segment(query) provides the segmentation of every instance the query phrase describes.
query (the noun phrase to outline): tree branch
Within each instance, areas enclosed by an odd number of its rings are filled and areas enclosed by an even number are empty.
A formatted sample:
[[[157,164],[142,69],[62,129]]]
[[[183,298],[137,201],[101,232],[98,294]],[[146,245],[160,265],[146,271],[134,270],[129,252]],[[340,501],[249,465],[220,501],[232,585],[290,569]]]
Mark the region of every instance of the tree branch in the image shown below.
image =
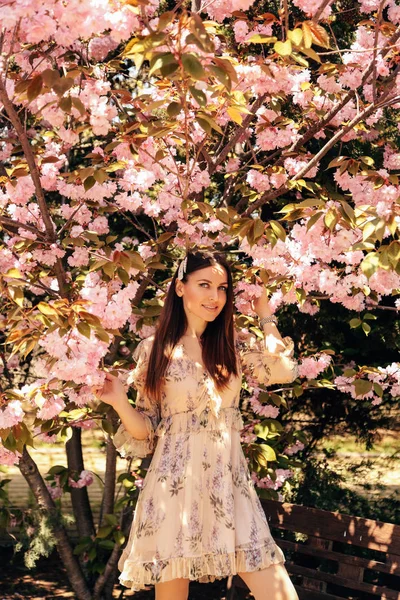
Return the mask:
[[[52,243],[56,243],[56,235],[48,208],[46,202],[43,189],[41,185],[39,171],[24,127],[21,122],[12,102],[8,96],[4,83],[0,79],[0,99],[4,106],[8,116],[16,132],[22,147],[29,169],[32,180],[34,184],[37,201],[39,206],[46,231],[48,240]],[[66,298],[66,275],[61,261],[58,257],[55,266],[55,273],[58,283],[61,296]]]
[[[229,152],[235,145],[239,139],[250,123],[258,109],[259,109],[266,98],[268,94],[263,94],[254,102],[250,110],[252,114],[247,114],[243,121],[242,125],[238,128],[236,130],[230,138],[226,145],[219,154],[215,161],[213,162],[213,166],[210,166],[209,170],[211,176],[215,171],[217,166],[223,162],[227,156]]]
[[[19,235],[17,228],[22,228],[28,231],[30,231],[42,239],[40,240],[44,242],[48,241],[44,236],[43,232],[41,232],[35,227],[12,219],[4,216],[0,216],[0,224],[3,224],[4,228],[11,231],[14,235],[15,234]]]
[[[269,201],[275,199],[288,191],[290,183],[302,178],[335,144],[339,140],[350,131],[361,121],[366,118],[380,107],[381,103],[386,106],[390,104],[398,102],[400,98],[396,96],[388,100],[382,101],[378,104],[372,104],[366,109],[354,117],[347,126],[337,132],[313,158],[288,182],[276,190],[269,191],[262,195],[259,199],[249,206],[247,210],[243,213],[242,217],[249,217],[253,211]],[[238,211],[242,201],[240,201],[236,207]],[[390,93],[388,89],[385,94]]]
[[[314,22],[318,22],[325,8],[331,4],[333,0],[323,0],[320,5],[317,11],[311,20]]]

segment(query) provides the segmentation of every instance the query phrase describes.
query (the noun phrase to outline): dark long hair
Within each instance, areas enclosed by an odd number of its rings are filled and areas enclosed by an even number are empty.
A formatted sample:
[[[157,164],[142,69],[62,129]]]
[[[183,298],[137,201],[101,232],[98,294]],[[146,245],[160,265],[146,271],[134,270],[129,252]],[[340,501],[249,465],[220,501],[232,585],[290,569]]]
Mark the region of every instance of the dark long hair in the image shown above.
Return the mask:
[[[224,254],[208,250],[188,251],[186,271],[181,281],[186,282],[189,274],[201,269],[218,264],[225,268],[228,284],[225,305],[214,321],[208,323],[201,337],[203,363],[215,382],[216,388],[220,391],[227,387],[231,374],[238,375],[238,370],[234,345],[233,302],[233,285],[231,271]],[[187,326],[187,320],[183,304],[183,298],[177,295],[175,287],[178,272],[178,268],[171,281],[161,313],[157,323],[149,359],[145,383],[145,389],[149,397],[155,399],[159,404],[165,374],[174,348],[184,334]]]

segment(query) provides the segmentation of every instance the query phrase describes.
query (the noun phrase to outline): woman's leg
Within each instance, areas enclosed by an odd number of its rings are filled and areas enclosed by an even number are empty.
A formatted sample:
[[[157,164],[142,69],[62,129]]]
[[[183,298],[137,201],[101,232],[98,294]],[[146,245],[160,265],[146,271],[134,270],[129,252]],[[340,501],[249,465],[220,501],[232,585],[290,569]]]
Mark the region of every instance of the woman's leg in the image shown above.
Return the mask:
[[[298,595],[283,563],[278,563],[261,570],[252,572],[239,572],[238,574],[243,580],[249,588],[255,599],[256,600],[298,600]]]
[[[188,600],[189,584],[189,579],[182,578],[178,578],[170,581],[155,584],[155,600]]]

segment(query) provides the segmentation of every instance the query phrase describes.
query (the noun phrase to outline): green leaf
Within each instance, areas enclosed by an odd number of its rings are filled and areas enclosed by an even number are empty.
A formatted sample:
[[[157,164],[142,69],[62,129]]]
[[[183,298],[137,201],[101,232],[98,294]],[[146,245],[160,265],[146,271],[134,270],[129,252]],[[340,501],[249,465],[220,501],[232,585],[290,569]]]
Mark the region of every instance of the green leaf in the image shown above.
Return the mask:
[[[368,393],[372,388],[372,381],[360,379],[356,379],[354,382],[356,396],[362,396]]]
[[[231,78],[227,72],[219,66],[211,65],[209,67],[210,72],[212,72],[217,79],[225,86],[228,91],[231,91],[232,86],[232,82]]]
[[[368,335],[370,333],[371,329],[370,325],[367,323],[363,322],[362,324],[362,328],[366,335]]]
[[[277,38],[274,36],[268,36],[260,34],[255,34],[246,40],[246,43],[253,43],[257,44],[262,43],[273,43],[277,42]]]
[[[356,328],[360,326],[362,322],[359,318],[352,318],[349,323],[351,328]]]
[[[306,230],[309,231],[309,230],[319,219],[324,213],[322,211],[318,211],[310,217],[307,223],[307,226]]]
[[[58,475],[62,473],[68,469],[64,466],[60,465],[56,465],[52,467],[51,467],[48,472],[49,474],[53,475],[57,474]]]
[[[201,79],[205,76],[205,72],[203,67],[201,63],[196,56],[190,53],[182,54],[182,63],[184,68],[187,73],[195,79]]]
[[[297,28],[291,31],[288,31],[288,37],[293,44],[297,46],[301,44],[303,36],[303,32],[301,28]]]
[[[111,525],[108,525],[100,527],[97,533],[97,538],[105,538],[112,532],[113,528],[113,526]]]
[[[113,550],[114,546],[115,546],[115,542],[111,540],[102,540],[99,542],[99,546],[102,548],[106,549]]]
[[[125,539],[125,537],[121,530],[116,530],[113,534],[114,539],[117,544],[121,545],[124,543]]]
[[[168,105],[167,110],[168,115],[172,118],[178,116],[182,109],[182,105],[179,102],[173,101]]]
[[[218,133],[223,134],[223,132],[221,128],[215,121],[211,116],[204,113],[199,113],[198,116],[198,120],[200,119],[207,122],[210,126],[211,128],[216,130]]]
[[[273,220],[270,220],[269,223],[276,236],[283,241],[285,241],[286,237],[286,232],[282,225],[277,221]]]
[[[268,462],[275,461],[276,459],[276,454],[272,447],[266,444],[260,444],[259,447],[263,455]]]
[[[285,42],[277,41],[274,45],[274,49],[279,55],[284,57],[289,56],[292,52],[292,44],[290,40],[286,40]]]
[[[374,252],[370,252],[366,257],[361,263],[361,269],[368,279],[376,272],[380,265],[380,258],[378,253]]]
[[[174,55],[170,52],[165,53],[158,53],[153,56],[150,62],[150,66],[149,75],[151,75],[158,70],[160,70],[162,75],[165,75],[162,70],[167,67],[173,67],[173,70],[176,70],[179,66]]]
[[[42,75],[36,75],[29,84],[27,90],[27,97],[29,102],[30,102],[37,98],[41,92],[43,87],[43,80],[41,76]]]
[[[92,176],[90,176],[86,178],[83,183],[85,191],[87,191],[93,187],[96,183],[96,181],[94,177]]]
[[[54,308],[48,304],[44,302],[39,302],[38,306],[37,307],[41,313],[47,316],[58,316],[58,311]]]
[[[107,523],[112,526],[117,526],[118,524],[118,519],[116,515],[112,514],[108,514],[104,515],[104,518]]]
[[[105,419],[102,419],[101,423],[104,431],[109,434],[112,435],[114,434],[114,428],[112,424],[112,423]]]
[[[78,330],[80,334],[88,338],[89,340],[91,337],[91,329],[89,325],[84,321],[80,321],[77,325],[77,330]]]
[[[203,107],[207,105],[207,97],[205,93],[201,90],[198,89],[193,86],[189,87],[190,92],[198,104]]]

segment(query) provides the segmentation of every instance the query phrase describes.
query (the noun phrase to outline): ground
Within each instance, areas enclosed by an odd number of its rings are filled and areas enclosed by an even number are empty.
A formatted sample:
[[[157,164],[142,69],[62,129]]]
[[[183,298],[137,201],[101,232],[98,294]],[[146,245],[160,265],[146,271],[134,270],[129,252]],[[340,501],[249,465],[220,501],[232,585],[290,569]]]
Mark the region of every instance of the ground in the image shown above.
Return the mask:
[[[3,547],[0,551],[0,563],[2,567],[2,572],[0,584],[0,600],[43,600],[74,599],[75,595],[71,591],[64,569],[56,552],[48,558],[42,558],[38,563],[34,571],[27,570],[20,556],[12,561],[12,551]],[[226,596],[226,579],[209,584],[200,584],[194,581],[190,585],[190,591],[189,600],[224,600]],[[149,591],[137,592],[133,594],[124,588],[117,586],[114,592],[114,598],[123,599],[133,598],[137,600],[154,600],[154,587],[149,587]],[[240,591],[238,598],[244,600],[253,598],[252,594]]]

